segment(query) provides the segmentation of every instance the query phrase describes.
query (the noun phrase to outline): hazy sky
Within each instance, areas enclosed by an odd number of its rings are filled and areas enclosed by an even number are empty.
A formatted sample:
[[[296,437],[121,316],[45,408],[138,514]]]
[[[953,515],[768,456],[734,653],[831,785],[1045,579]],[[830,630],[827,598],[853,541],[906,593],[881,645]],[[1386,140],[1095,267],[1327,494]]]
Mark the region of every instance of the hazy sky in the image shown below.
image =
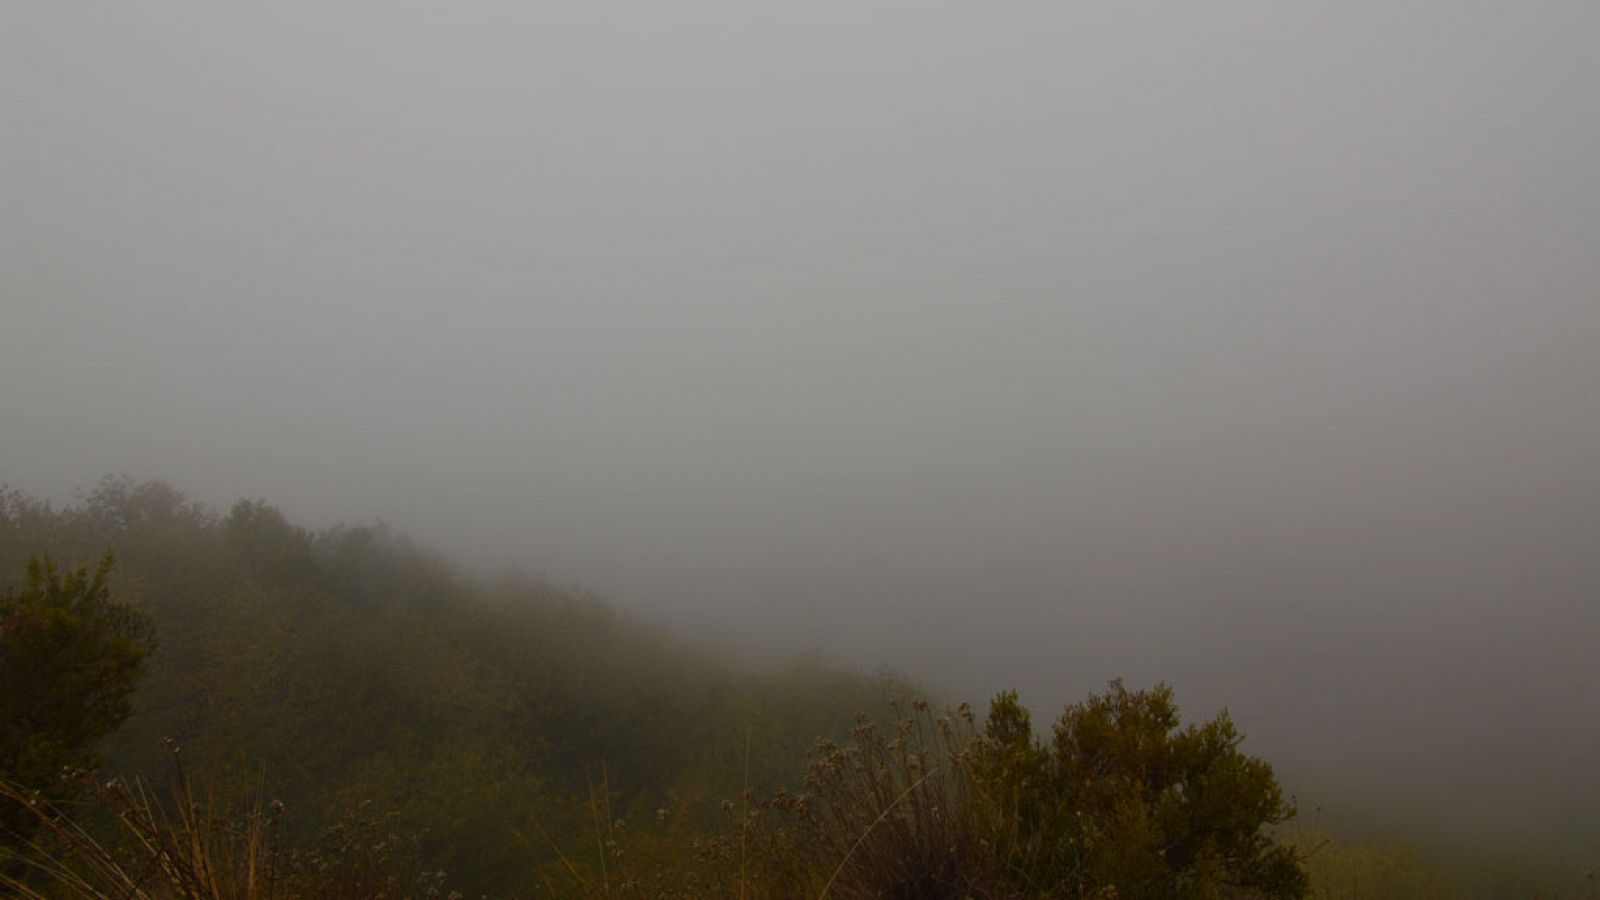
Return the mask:
[[[1600,788],[1600,485],[1600,3],[1556,3],[466,3],[80,4],[15,0],[0,18],[0,482],[63,499],[111,470],[164,479],[213,505],[259,495],[310,525],[378,517],[476,566],[510,564],[599,588],[630,608],[749,644],[907,670],[962,698],[1013,685],[1047,709],[1120,673],[1139,685],[1165,676],[1197,715],[1230,703],[1258,749],[1294,778],[1466,819],[1526,796],[1593,819]],[[1500,829],[1553,824],[1531,804],[1494,816]]]

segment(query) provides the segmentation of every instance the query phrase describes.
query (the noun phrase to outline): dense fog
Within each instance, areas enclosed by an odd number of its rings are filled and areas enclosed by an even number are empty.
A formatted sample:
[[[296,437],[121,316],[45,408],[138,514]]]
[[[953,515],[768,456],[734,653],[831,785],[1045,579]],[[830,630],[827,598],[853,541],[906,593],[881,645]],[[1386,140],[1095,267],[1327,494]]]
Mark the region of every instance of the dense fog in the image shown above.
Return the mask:
[[[1166,678],[1196,716],[1227,706],[1292,789],[1348,816],[1518,839],[1600,835],[1600,500],[1600,4],[855,4],[9,3],[0,10],[0,483],[65,502],[110,471],[166,480],[207,504],[262,497],[310,524],[382,520],[478,570],[520,569],[599,590],[633,612],[770,659],[799,656],[903,672],[958,700],[1012,687],[1046,710],[1118,676],[1140,685]]]

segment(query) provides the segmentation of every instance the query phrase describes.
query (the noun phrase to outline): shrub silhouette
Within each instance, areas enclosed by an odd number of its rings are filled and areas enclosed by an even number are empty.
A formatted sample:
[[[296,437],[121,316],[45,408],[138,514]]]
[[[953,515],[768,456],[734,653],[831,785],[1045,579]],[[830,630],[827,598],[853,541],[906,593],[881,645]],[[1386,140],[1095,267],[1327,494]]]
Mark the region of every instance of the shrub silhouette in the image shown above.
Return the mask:
[[[1056,724],[1050,746],[1036,748],[1037,808],[1055,811],[1056,870],[1091,888],[1114,887],[1121,896],[1203,898],[1241,894],[1268,897],[1298,897],[1308,891],[1306,876],[1292,849],[1275,842],[1269,829],[1293,816],[1269,765],[1238,750],[1242,739],[1226,711],[1207,723],[1182,727],[1171,689],[1164,684],[1148,691],[1130,691],[1114,680],[1106,693],[1068,707]]]
[[[97,742],[120,726],[130,713],[130,699],[152,644],[149,621],[139,610],[113,600],[106,581],[113,561],[108,554],[91,575],[85,568],[63,573],[47,559],[29,559],[24,588],[0,595],[0,749],[0,780],[20,783],[54,798],[65,797],[74,788],[69,773],[98,766]],[[10,810],[0,810],[0,848],[28,833],[32,822]]]
[[[887,730],[863,718],[847,744],[819,743],[802,794],[780,793],[740,816],[736,829],[703,849],[712,876],[702,895],[813,898],[1114,898],[1298,898],[1309,893],[1302,861],[1293,849],[1274,840],[1271,828],[1292,816],[1269,765],[1239,751],[1240,736],[1226,713],[1205,724],[1182,726],[1168,686],[1134,692],[1113,680],[1108,691],[1066,708],[1047,742],[1037,739],[1030,715],[1012,692],[997,695],[981,730],[969,709],[936,716],[919,700]]]

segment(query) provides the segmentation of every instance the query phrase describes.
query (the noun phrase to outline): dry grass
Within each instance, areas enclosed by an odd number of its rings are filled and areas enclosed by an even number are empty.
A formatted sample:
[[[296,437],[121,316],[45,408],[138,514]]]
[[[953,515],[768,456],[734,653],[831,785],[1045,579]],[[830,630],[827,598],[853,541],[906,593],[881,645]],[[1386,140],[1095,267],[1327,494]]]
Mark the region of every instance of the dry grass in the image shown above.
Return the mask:
[[[194,788],[174,747],[175,778],[164,799],[143,782],[99,782],[79,777],[79,800],[70,804],[48,799],[39,792],[0,781],[0,802],[17,804],[29,811],[36,828],[26,836],[12,835],[0,855],[0,892],[29,900],[102,900],[281,900],[285,898],[321,898],[347,900],[454,897],[443,888],[443,873],[420,871],[409,852],[415,842],[393,833],[389,820],[349,818],[324,833],[316,849],[305,853],[285,849],[279,839],[282,805],[269,801],[259,787],[237,815],[228,815],[229,804]]]
[[[547,893],[591,900],[658,900],[662,898],[723,898],[727,900],[855,900],[859,898],[995,898],[1043,895],[1010,891],[1004,885],[1016,881],[1006,869],[1018,839],[1014,822],[1000,814],[1003,807],[987,795],[975,763],[985,748],[969,709],[936,716],[924,702],[896,704],[897,718],[887,729],[860,717],[847,744],[821,741],[813,751],[803,790],[758,799],[747,785],[740,798],[722,803],[728,826],[709,838],[696,839],[680,866],[633,872],[623,846],[624,824],[613,819],[602,801],[590,802],[595,832],[587,878],[580,869],[584,852],[565,850],[540,827],[538,836],[570,876],[568,884],[542,886]],[[592,798],[608,795],[603,778]]]
[[[1006,900],[1105,897],[1042,850],[1038,810],[1027,809],[1030,772],[1010,765],[1007,746],[985,734],[968,707],[937,714],[919,699],[896,705],[893,723],[881,725],[861,716],[847,742],[820,741],[812,754],[802,790],[757,798],[747,784],[740,798],[722,803],[727,826],[684,847],[677,864],[636,871],[626,851],[626,823],[612,811],[609,773],[603,764],[587,792],[592,834],[565,849],[535,820],[536,837],[513,835],[554,855],[562,865],[559,885],[532,872],[527,894],[599,900],[675,900],[681,898],[789,900]],[[89,833],[65,810],[11,787],[0,787],[0,795],[34,810],[40,832],[0,884],[21,897],[271,900],[293,897],[363,900],[446,897],[441,874],[422,871],[387,823],[352,820],[326,834],[319,850],[301,855],[284,849],[279,843],[279,811],[259,790],[237,817],[220,816],[215,798],[198,796],[180,767],[169,798],[159,802],[145,786],[95,785],[94,799],[115,824],[108,838]]]
[[[731,829],[697,848],[699,896],[760,897],[775,900],[854,900],[858,898],[991,898],[1020,896],[1004,886],[1015,881],[1006,864],[1018,835],[976,772],[984,744],[968,708],[937,715],[920,699],[897,705],[895,722],[886,728],[860,717],[848,743],[820,742],[813,754],[801,793],[782,791],[757,803],[747,794]]]

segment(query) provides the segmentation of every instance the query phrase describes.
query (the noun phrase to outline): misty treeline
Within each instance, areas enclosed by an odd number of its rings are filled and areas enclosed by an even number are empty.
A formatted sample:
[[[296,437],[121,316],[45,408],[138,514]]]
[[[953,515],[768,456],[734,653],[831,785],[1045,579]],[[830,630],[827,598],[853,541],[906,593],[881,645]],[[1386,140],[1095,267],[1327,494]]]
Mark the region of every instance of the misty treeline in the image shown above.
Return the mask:
[[[805,665],[770,674],[740,670],[620,615],[595,596],[529,578],[478,583],[383,527],[341,527],[314,534],[294,526],[268,504],[242,501],[224,515],[195,504],[164,483],[107,479],[79,504],[58,510],[15,492],[0,499],[0,578],[15,584],[33,554],[46,554],[66,565],[116,554],[110,581],[118,596],[145,611],[155,623],[158,648],[149,658],[133,717],[104,744],[109,771],[165,773],[168,739],[181,747],[185,763],[225,794],[247,791],[268,759],[271,793],[295,814],[284,821],[317,830],[362,801],[377,799],[426,836],[423,849],[474,885],[505,889],[549,852],[510,838],[537,815],[547,829],[574,833],[587,808],[587,784],[606,770],[623,812],[635,819],[739,791],[747,735],[760,752],[751,754],[751,782],[766,786],[789,774],[814,737],[847,730],[852,710],[880,707],[890,685]]]
[[[219,514],[162,483],[108,477],[78,503],[60,508],[15,491],[0,492],[0,591],[7,599],[8,722],[0,723],[1,845],[46,853],[61,870],[40,882],[41,869],[0,858],[0,884],[46,896],[410,896],[566,894],[592,896],[1050,896],[1071,897],[1532,896],[1536,881],[1452,882],[1403,847],[1345,846],[1306,826],[1266,764],[1245,754],[1229,718],[1184,727],[1171,690],[1130,691],[1117,682],[1038,729],[1014,695],[999,696],[987,713],[931,708],[904,679],[853,674],[813,664],[755,667],[622,615],[593,594],[530,577],[474,578],[382,526],[300,529],[267,502],[244,501]],[[43,611],[54,617],[46,647],[26,642]]]

